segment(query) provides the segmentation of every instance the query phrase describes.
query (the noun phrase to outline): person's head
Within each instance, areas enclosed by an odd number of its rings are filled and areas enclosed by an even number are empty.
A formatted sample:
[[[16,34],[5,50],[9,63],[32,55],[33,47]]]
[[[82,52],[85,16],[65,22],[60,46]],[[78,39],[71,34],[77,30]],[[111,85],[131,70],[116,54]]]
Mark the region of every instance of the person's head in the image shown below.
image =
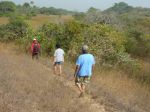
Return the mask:
[[[56,45],[57,50],[59,48],[61,48],[60,44],[58,42]]]
[[[87,45],[83,45],[82,48],[82,52],[83,54],[88,53],[88,46]]]
[[[38,39],[34,38],[33,41],[36,41]]]
[[[38,40],[35,38],[34,37],[33,42],[36,42]]]

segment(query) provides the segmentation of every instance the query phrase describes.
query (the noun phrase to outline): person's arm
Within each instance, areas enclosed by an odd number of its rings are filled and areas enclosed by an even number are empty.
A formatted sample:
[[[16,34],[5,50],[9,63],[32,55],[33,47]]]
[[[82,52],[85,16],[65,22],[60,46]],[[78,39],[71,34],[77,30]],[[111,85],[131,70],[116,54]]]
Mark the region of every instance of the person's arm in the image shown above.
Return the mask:
[[[38,44],[39,53],[41,56],[41,47],[39,43]]]
[[[41,47],[39,43],[38,42],[38,47],[40,50],[40,46]]]
[[[56,61],[56,57],[54,55],[53,59],[53,63],[54,65]]]
[[[76,65],[74,76],[75,77],[76,77],[79,71],[79,65]]]
[[[31,54],[33,51],[34,43],[32,43],[31,46]]]
[[[63,49],[63,63],[65,60],[65,53]]]
[[[92,73],[94,71],[95,63],[95,59],[93,55],[93,62],[92,69]]]
[[[81,59],[80,56],[79,56],[76,62],[76,66],[74,76],[75,78],[77,76],[80,68],[81,63]]]
[[[56,60],[56,51],[55,51],[53,59],[53,64],[55,64]]]

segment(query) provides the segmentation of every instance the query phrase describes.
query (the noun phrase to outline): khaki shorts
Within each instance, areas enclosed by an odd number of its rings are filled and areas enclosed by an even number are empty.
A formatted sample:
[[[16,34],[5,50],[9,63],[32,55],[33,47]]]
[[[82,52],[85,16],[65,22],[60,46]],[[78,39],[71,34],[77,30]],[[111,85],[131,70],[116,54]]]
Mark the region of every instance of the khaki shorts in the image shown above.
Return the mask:
[[[75,84],[86,84],[90,82],[90,76],[76,76],[75,80]]]

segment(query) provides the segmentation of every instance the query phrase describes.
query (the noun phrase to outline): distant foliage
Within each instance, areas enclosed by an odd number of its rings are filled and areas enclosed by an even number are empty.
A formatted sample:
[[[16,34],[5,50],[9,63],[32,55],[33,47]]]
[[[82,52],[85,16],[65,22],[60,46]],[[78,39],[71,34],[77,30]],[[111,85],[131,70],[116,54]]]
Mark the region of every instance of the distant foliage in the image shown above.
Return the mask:
[[[53,7],[45,8],[47,7],[43,7],[38,9],[40,14],[53,15],[61,15],[72,14],[73,12],[72,11],[68,11],[64,9],[57,9]]]
[[[85,18],[86,14],[82,12],[77,12],[73,14],[73,17],[77,20],[81,21]]]
[[[114,3],[116,4],[112,7],[107,9],[106,11],[111,12],[115,12],[119,14],[126,13],[132,10],[133,8],[133,7],[128,5],[128,4],[124,2],[119,2],[121,3]]]
[[[0,1],[0,16],[8,16],[16,11],[16,6],[13,2],[7,1]]]
[[[127,42],[125,46],[126,51],[132,55],[137,56],[144,57],[148,57],[150,53],[149,48],[149,37],[150,26],[149,28],[150,20],[150,9],[146,8],[138,8],[140,7],[134,8],[123,2],[119,2],[121,3],[117,3],[113,6],[104,11],[101,11],[92,7],[84,14],[86,15],[82,17],[81,21],[87,24],[91,24],[89,25],[96,24],[102,24],[111,26],[117,30],[117,31],[125,33],[126,41]]]

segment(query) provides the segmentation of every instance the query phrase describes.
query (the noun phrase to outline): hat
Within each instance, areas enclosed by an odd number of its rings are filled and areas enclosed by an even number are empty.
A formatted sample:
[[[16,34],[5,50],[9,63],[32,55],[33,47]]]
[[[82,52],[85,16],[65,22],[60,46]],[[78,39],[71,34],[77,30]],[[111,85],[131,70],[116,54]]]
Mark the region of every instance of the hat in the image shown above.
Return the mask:
[[[35,41],[36,39],[37,38],[32,39]]]
[[[83,45],[82,48],[82,50],[87,51],[88,50],[88,46],[87,45]]]

